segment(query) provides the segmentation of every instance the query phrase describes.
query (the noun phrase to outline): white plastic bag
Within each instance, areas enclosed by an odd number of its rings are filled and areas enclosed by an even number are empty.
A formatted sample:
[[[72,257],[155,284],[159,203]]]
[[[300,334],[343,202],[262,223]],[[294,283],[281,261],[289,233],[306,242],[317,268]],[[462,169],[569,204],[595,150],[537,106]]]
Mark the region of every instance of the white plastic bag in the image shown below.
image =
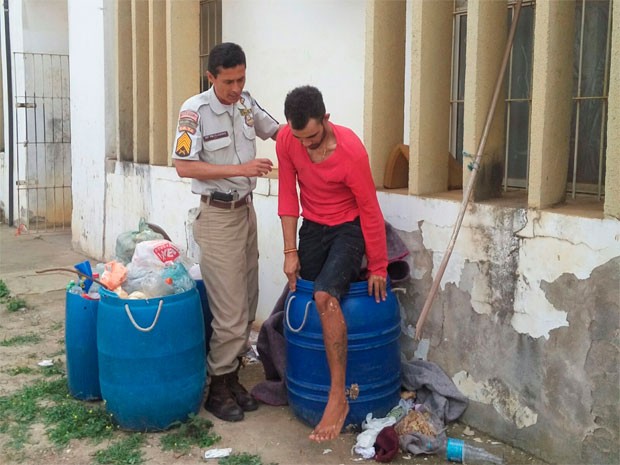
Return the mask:
[[[151,269],[160,269],[176,261],[182,256],[179,248],[171,242],[163,239],[161,240],[156,240],[144,241],[137,244],[132,259],[133,266]]]

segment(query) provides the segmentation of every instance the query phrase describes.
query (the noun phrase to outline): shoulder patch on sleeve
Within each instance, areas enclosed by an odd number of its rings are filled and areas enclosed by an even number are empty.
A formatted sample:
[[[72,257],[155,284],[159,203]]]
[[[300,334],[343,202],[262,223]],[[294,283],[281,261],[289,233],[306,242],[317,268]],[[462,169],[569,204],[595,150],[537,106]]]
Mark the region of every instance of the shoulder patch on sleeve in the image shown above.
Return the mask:
[[[188,157],[191,151],[192,142],[190,137],[187,131],[185,131],[178,137],[175,149],[175,154],[180,157]]]

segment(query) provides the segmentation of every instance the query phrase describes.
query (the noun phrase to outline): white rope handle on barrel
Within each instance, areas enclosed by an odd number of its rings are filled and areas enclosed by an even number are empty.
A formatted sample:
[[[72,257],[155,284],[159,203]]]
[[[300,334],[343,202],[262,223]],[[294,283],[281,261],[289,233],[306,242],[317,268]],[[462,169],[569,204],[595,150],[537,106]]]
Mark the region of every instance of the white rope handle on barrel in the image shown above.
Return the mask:
[[[312,304],[312,300],[308,301],[305,308],[304,317],[302,322],[300,326],[295,329],[291,327],[289,316],[289,311],[291,302],[295,299],[296,295],[292,295],[287,303],[286,312],[285,311],[286,321],[287,325],[290,331],[294,333],[298,333],[302,330],[305,325],[310,305]]]
[[[159,303],[158,309],[154,321],[149,327],[145,328],[142,327],[137,324],[132,315],[128,304],[125,304],[125,309],[128,316],[131,322],[136,329],[143,332],[148,332],[152,330],[155,326],[159,318],[160,314],[163,304],[163,298]]]

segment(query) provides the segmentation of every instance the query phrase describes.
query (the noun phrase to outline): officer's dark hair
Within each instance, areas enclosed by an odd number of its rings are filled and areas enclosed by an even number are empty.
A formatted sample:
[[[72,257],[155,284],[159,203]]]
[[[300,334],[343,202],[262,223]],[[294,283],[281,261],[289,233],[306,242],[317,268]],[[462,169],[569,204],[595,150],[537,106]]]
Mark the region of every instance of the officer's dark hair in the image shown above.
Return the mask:
[[[225,42],[217,45],[210,50],[207,69],[212,75],[216,77],[220,71],[220,68],[233,68],[239,65],[246,65],[246,58],[243,49],[237,44],[229,42]]]
[[[321,121],[325,115],[326,111],[321,92],[315,87],[307,85],[295,88],[288,93],[285,100],[284,109],[286,120],[290,122],[292,128],[298,130],[304,129],[310,119],[316,119]]]

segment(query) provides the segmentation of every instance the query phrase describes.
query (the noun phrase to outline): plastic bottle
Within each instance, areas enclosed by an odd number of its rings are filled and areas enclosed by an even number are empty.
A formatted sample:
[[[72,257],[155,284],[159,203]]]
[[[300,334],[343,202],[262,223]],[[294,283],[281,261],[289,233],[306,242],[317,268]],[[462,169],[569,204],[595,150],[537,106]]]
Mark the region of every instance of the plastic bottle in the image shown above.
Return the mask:
[[[71,280],[67,286],[66,288],[67,292],[73,294],[80,295],[84,292],[80,285],[75,282],[76,281]]]
[[[185,292],[195,287],[196,284],[194,279],[192,279],[184,265],[181,263],[174,263],[165,267],[162,273],[162,276],[166,282],[174,287],[174,293],[180,293]]]
[[[488,452],[482,448],[466,443],[462,440],[448,437],[446,442],[441,449],[448,461],[475,465],[495,464],[499,465],[503,464],[503,459],[495,455]]]
[[[100,287],[98,283],[93,281],[88,291],[88,297],[89,295],[91,299],[99,299],[100,297],[99,291]],[[98,273],[93,273],[92,277],[96,279],[100,278]]]
[[[174,293],[174,289],[173,286],[166,283],[163,277],[156,273],[150,273],[142,280],[142,291],[148,298],[152,298],[166,296]]]

